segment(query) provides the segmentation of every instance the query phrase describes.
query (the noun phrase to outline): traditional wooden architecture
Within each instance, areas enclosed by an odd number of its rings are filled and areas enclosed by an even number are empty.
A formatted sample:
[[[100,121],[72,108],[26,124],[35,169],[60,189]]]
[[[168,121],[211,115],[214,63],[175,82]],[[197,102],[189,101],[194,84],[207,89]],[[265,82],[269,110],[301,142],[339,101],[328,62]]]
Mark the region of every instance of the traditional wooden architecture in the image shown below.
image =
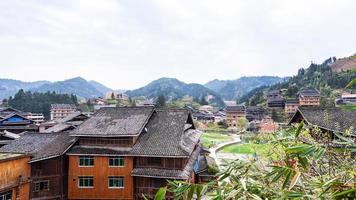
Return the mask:
[[[264,116],[266,111],[265,111],[263,107],[259,106],[248,106],[246,109],[246,117],[248,121],[258,120],[258,121],[262,120],[262,119]]]
[[[10,107],[1,107],[0,110],[0,119],[2,119],[12,114],[18,114],[27,118],[33,121],[38,124],[44,122],[44,115],[42,113],[38,113],[24,112],[14,108]]]
[[[290,120],[289,124],[298,123],[302,121],[311,128],[319,128],[323,133],[327,134],[333,138],[334,138],[333,133],[336,132],[356,138],[356,128],[355,130],[356,122],[356,110],[346,110],[339,108],[334,107],[332,108],[305,107],[299,107],[297,111]],[[314,131],[311,131],[312,136]],[[313,136],[318,137],[317,134]]]
[[[89,118],[88,116],[80,112],[76,112],[62,119],[57,120],[55,121],[46,123],[42,125],[40,125],[40,132],[48,133],[55,132],[60,132],[72,130],[74,129],[84,122],[85,120]]]
[[[13,153],[0,153],[0,199],[3,200],[17,200],[15,199],[27,200],[29,199],[30,185],[30,166],[28,162],[31,158],[28,156],[23,154]]]
[[[75,105],[71,104],[51,104],[50,115],[50,119],[53,120],[58,120],[63,119],[76,112],[77,112],[77,107]]]
[[[300,106],[319,106],[320,104],[320,95],[319,91],[318,91],[314,88],[308,88],[301,90],[299,93],[299,102]]]
[[[5,131],[5,130],[9,131],[13,133],[21,133],[26,131],[37,132],[39,128],[35,123],[34,121],[25,117],[21,115],[16,113],[12,113],[0,119],[0,131]]]
[[[271,90],[273,91],[269,91],[267,95],[267,106],[270,107],[277,107],[284,108],[285,102],[285,100],[280,90]]]
[[[8,144],[14,140],[19,138],[20,136],[20,135],[13,133],[10,132],[5,130],[6,131],[0,132],[0,147],[4,146],[4,145]]]
[[[229,128],[237,128],[238,117],[239,118],[246,118],[246,108],[243,106],[227,106],[226,109],[226,120]]]
[[[76,129],[72,131],[71,135],[79,139],[67,154],[69,158],[68,189],[68,199],[141,199],[143,193],[151,199],[159,188],[165,185],[167,179],[176,179],[194,182],[195,178],[194,168],[200,151],[199,140],[200,132],[196,131],[190,114],[185,110],[175,110],[155,109],[151,107],[120,107],[115,108],[102,108]]]
[[[53,199],[67,199],[67,196],[68,160],[65,153],[71,146],[75,142],[75,138],[69,136],[68,133],[54,133],[50,134],[42,133],[27,133],[11,143],[0,148],[0,152],[15,153],[20,153],[28,155],[30,157],[26,163],[31,166],[30,176],[31,180],[29,198],[34,200]]]
[[[297,99],[286,99],[285,104],[285,113],[288,114],[294,114],[297,110],[300,104],[299,105],[299,100]]]

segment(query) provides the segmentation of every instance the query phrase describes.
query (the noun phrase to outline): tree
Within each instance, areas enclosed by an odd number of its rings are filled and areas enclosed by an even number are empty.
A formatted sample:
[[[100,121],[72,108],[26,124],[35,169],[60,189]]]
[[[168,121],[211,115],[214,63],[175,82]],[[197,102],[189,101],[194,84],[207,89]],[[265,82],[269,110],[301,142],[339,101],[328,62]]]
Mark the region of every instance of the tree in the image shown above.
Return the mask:
[[[164,95],[162,94],[160,95],[159,95],[156,101],[156,106],[159,107],[165,107],[166,105],[166,99]]]
[[[209,105],[209,104],[206,100],[205,96],[202,96],[200,102],[201,105]]]
[[[237,126],[240,131],[245,130],[247,126],[247,122],[248,122],[246,118],[244,117],[239,117],[237,120]]]
[[[195,184],[179,181],[169,181],[167,190],[173,193],[176,199],[201,199],[203,195],[210,195],[212,199],[216,200],[231,199],[341,199],[355,199],[356,195],[355,167],[356,161],[352,156],[353,149],[356,147],[356,142],[350,138],[347,138],[335,132],[336,141],[332,144],[344,144],[343,148],[332,146],[330,142],[326,143],[321,143],[315,140],[311,136],[309,127],[304,128],[303,122],[296,127],[284,130],[269,137],[269,144],[274,146],[270,154],[278,153],[279,157],[271,156],[263,160],[257,156],[247,159],[239,159],[229,162],[224,169],[219,175],[218,179],[206,184]],[[312,132],[319,132],[315,128]]]

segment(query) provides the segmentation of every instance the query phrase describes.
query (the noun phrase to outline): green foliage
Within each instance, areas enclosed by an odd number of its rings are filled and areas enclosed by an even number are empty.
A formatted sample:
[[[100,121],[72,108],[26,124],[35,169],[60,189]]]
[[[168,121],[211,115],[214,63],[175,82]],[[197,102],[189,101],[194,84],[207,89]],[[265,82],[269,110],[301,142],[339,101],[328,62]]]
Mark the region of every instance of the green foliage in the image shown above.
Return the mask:
[[[346,144],[344,148],[336,148],[332,146],[330,142],[325,144],[317,143],[309,134],[310,128],[304,128],[301,123],[298,127],[285,130],[275,134],[270,142],[280,146],[279,157],[277,158],[270,157],[269,161],[254,158],[241,160],[236,160],[226,164],[224,170],[218,174],[220,179],[204,185],[199,185],[202,191],[211,191],[204,194],[210,196],[210,199],[220,200],[227,199],[355,199],[356,195],[356,161],[351,155],[352,148],[356,148],[356,141],[337,133],[336,132],[334,144]],[[196,189],[198,185],[174,181],[169,183],[168,190],[176,194],[177,199],[192,199],[193,195],[199,192],[198,199],[203,194]],[[301,141],[309,141],[306,143]]]
[[[8,100],[8,105],[14,108],[27,112],[39,113],[43,113],[46,118],[48,119],[50,115],[50,108],[51,104],[73,104],[78,105],[78,101],[76,96],[72,94],[71,95],[65,94],[58,94],[54,92],[38,93],[37,92],[33,93],[29,91],[25,91],[21,89],[16,93],[14,97],[10,97]]]
[[[156,101],[156,105],[157,107],[161,107],[161,108],[166,106],[166,99],[164,95],[162,94],[160,95],[159,95]]]
[[[331,91],[335,89],[339,89],[343,88],[351,82],[351,86],[353,80],[356,75],[356,70],[351,70],[337,73],[332,71],[329,64],[333,58],[329,58],[321,64],[316,64],[312,63],[307,69],[300,69],[297,75],[291,77],[288,81],[280,83],[275,84],[269,87],[263,87],[257,88],[251,91],[240,98],[238,100],[239,103],[245,102],[251,105],[261,104],[265,102],[265,98],[263,98],[263,93],[270,90],[279,89],[286,89],[285,96],[290,98],[294,98],[298,96],[298,91],[303,88],[309,87],[313,87],[321,91],[322,91],[322,96],[326,98],[324,101],[326,105],[330,103],[334,99],[328,99],[333,97]]]

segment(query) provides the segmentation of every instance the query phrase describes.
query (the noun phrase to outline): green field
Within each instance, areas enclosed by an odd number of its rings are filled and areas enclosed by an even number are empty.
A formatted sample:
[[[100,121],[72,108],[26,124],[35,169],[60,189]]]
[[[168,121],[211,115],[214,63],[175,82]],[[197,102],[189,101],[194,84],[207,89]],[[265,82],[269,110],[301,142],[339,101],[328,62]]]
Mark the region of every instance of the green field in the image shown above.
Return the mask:
[[[228,153],[245,154],[252,154],[256,153],[258,156],[267,157],[271,156],[273,157],[277,156],[278,153],[275,152],[280,150],[272,144],[262,144],[248,143],[244,143],[242,144],[236,144],[227,146],[223,148],[220,152]]]
[[[217,133],[216,133],[208,132],[210,133],[204,132],[201,138],[202,143],[204,147],[209,148],[218,144],[222,142],[224,142],[232,140],[232,137],[228,135]]]

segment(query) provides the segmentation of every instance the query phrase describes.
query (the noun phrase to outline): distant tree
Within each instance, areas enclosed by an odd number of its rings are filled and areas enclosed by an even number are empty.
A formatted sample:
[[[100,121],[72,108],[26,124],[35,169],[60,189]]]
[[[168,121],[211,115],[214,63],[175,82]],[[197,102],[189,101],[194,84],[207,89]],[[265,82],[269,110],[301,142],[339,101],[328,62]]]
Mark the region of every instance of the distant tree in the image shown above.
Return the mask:
[[[237,120],[237,126],[240,131],[245,130],[247,126],[247,122],[248,122],[246,118],[242,117],[239,117]]]
[[[112,92],[111,95],[111,99],[116,99],[115,96],[114,92]]]
[[[206,101],[205,96],[202,96],[200,102],[201,105],[207,105],[210,104]]]
[[[13,96],[15,97],[9,97],[8,101],[8,105],[14,108],[27,112],[39,113],[43,113],[46,118],[49,118],[50,114],[50,108],[51,104],[73,104],[78,105],[78,101],[76,96],[72,94],[71,95],[67,94],[58,94],[54,92],[38,93],[37,92],[33,93],[29,91],[25,91],[21,89]]]
[[[136,100],[132,100],[130,104],[132,107],[136,107]]]
[[[159,107],[165,107],[166,105],[166,99],[164,95],[162,94],[160,95],[159,95],[156,101],[156,106]]]

